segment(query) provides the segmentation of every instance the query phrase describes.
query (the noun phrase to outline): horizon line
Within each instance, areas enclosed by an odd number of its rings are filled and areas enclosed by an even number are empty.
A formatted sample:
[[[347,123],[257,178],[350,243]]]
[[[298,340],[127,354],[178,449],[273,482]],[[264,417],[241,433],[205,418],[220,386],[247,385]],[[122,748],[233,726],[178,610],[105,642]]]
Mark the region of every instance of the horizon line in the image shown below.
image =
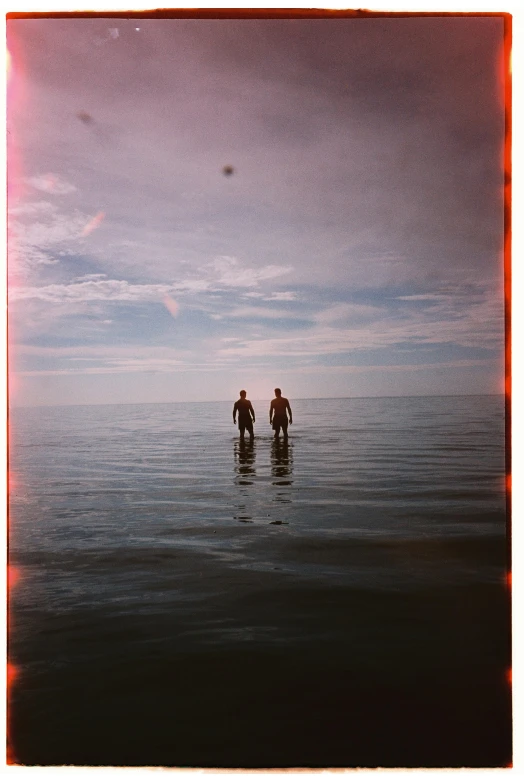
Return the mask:
[[[226,399],[204,400],[145,401],[127,402],[90,402],[80,403],[19,405],[8,403],[8,409],[28,409],[70,407],[103,406],[121,406],[183,404],[200,404],[231,403],[231,398]],[[438,398],[451,398],[505,396],[504,392],[496,393],[429,394],[399,395],[353,396],[294,397],[294,401],[310,401],[369,399],[383,399]],[[253,398],[252,402],[266,402],[271,400],[267,398]]]

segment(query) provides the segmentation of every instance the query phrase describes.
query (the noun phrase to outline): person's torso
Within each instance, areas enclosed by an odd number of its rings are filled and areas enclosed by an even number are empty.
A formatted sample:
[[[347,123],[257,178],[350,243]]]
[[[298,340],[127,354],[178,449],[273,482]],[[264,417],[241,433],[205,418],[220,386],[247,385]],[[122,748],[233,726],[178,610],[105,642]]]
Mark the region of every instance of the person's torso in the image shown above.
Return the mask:
[[[236,406],[239,413],[239,416],[244,417],[250,417],[251,402],[246,399],[240,399],[236,402]]]
[[[276,415],[281,416],[286,416],[286,411],[288,403],[287,399],[283,397],[279,397],[274,399],[272,403],[274,410]]]

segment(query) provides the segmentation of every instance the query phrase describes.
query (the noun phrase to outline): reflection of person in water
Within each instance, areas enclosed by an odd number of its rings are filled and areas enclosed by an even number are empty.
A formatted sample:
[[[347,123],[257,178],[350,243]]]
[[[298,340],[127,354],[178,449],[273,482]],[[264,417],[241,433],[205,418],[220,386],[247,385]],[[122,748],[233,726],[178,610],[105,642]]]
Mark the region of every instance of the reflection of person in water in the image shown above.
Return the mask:
[[[253,425],[255,421],[255,413],[252,404],[246,397],[246,390],[240,390],[240,399],[235,402],[233,410],[233,422],[236,423],[236,416],[238,411],[238,425],[240,433],[240,439],[243,440],[245,431],[247,429],[252,440],[254,436]]]
[[[242,439],[234,442],[234,449],[235,471],[237,475],[239,485],[250,485],[256,473],[255,466],[255,446],[253,438],[246,442]]]
[[[275,438],[272,443],[271,450],[271,472],[274,485],[292,485],[292,474],[293,460],[291,447],[286,440],[282,444],[279,438]]]
[[[288,427],[288,417],[287,413],[289,413],[289,423],[292,424],[292,412],[289,402],[287,398],[282,397],[280,388],[275,388],[275,397],[271,402],[269,414],[269,421],[275,433],[275,438],[278,438],[282,427],[285,442],[288,437],[287,431]]]
[[[256,478],[255,451],[255,440],[251,437],[247,442],[243,439],[234,441],[235,483],[238,489],[233,518],[238,521],[244,523],[253,523],[254,507],[254,498],[252,486]]]

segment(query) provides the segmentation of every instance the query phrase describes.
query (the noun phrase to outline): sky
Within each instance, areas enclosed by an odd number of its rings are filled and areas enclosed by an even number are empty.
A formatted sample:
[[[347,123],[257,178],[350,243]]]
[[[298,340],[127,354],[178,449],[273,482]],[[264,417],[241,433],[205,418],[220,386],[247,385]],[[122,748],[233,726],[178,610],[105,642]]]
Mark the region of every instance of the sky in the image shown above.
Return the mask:
[[[504,105],[502,71],[503,18],[414,16],[408,18],[237,20],[104,18],[20,19],[7,21],[10,70],[8,81],[8,258],[10,397],[13,406],[31,405],[233,400],[244,387],[251,399],[268,399],[277,385],[291,398],[496,393],[503,392],[503,171]]]

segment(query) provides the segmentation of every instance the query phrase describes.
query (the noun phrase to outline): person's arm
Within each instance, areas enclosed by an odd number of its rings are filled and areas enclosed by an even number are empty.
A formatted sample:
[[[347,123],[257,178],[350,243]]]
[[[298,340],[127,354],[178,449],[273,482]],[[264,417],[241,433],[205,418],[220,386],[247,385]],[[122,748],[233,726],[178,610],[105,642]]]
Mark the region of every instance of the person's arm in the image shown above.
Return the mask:
[[[292,411],[288,399],[286,404],[289,414],[289,423],[292,424]]]
[[[274,407],[273,400],[270,405],[269,418],[269,422],[271,425],[274,409]]]
[[[252,417],[253,422],[255,422],[255,414],[254,409],[250,401],[250,410]]]
[[[233,409],[233,422],[236,423],[236,415],[238,406],[238,402],[235,402]]]

